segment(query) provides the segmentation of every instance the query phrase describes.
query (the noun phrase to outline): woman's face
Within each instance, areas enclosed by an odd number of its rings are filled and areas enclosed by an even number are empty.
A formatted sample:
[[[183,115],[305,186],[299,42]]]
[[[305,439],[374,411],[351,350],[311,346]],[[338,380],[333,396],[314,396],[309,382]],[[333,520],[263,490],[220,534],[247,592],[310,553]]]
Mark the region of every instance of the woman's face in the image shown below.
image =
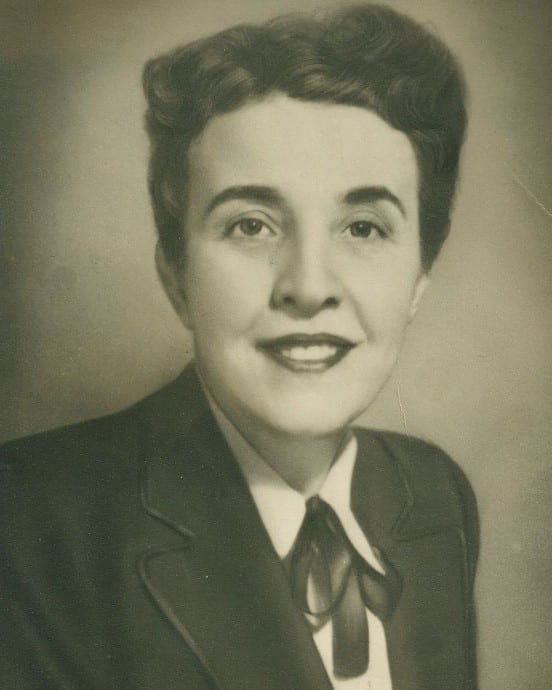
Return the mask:
[[[297,101],[280,94],[213,118],[189,151],[190,185],[185,219],[186,251],[184,267],[165,264],[160,273],[184,323],[193,333],[196,360],[202,379],[222,410],[247,437],[247,429],[261,428],[284,436],[319,437],[341,430],[369,406],[387,378],[397,358],[407,324],[412,317],[427,280],[421,268],[418,217],[418,173],[414,152],[408,138],[371,112],[358,107]]]

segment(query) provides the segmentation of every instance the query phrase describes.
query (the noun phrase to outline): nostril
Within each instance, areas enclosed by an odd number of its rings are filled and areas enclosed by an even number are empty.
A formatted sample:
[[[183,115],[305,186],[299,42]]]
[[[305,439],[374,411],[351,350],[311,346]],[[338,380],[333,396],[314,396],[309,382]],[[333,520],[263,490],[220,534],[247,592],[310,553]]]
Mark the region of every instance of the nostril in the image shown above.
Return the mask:
[[[274,292],[271,299],[271,306],[275,308],[283,308],[296,310],[302,312],[315,312],[321,309],[333,309],[339,306],[340,302],[339,296],[331,294],[325,297],[313,294],[303,294],[299,292],[295,293],[291,290],[284,292]]]
[[[331,296],[326,298],[323,303],[325,305],[323,306],[334,307],[338,305],[338,300],[335,296]]]

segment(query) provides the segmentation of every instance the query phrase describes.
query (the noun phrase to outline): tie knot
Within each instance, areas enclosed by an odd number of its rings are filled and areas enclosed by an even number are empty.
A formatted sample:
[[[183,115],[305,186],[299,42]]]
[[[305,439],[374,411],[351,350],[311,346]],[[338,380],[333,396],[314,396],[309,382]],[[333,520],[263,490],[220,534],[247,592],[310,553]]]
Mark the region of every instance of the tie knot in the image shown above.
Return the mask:
[[[311,497],[306,501],[306,514],[309,515],[315,514],[320,511],[325,504],[325,502],[321,499],[319,495],[315,495]]]
[[[398,575],[391,565],[382,559],[385,575],[374,569],[356,550],[347,535],[338,516],[331,506],[316,494],[307,500],[305,516],[289,559],[293,597],[303,612],[318,617],[331,615],[342,598],[350,578],[357,579],[363,603],[376,615],[382,619],[387,618],[393,610],[400,593],[400,581]]]

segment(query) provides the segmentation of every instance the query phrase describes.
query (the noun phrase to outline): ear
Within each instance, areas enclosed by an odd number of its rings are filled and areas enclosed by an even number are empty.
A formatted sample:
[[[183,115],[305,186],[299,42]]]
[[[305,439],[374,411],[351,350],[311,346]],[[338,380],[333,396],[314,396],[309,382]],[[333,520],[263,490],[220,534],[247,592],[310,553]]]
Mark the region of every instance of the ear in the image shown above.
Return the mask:
[[[186,298],[183,286],[182,273],[182,267],[176,263],[168,260],[159,242],[156,244],[155,256],[155,260],[157,272],[161,283],[167,296],[176,312],[185,326],[191,328]]]
[[[409,310],[409,321],[412,321],[417,312],[421,300],[430,281],[430,278],[427,272],[422,272],[418,278],[414,288]]]

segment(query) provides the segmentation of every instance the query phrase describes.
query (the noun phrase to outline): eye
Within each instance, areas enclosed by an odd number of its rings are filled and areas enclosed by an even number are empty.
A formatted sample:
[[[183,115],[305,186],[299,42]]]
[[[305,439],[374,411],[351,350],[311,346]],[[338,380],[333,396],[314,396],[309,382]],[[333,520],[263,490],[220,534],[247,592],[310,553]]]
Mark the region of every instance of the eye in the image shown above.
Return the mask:
[[[383,237],[387,234],[381,227],[370,221],[364,220],[359,220],[351,223],[345,230],[349,232],[352,237],[362,239],[367,239],[376,235],[380,235],[378,236]]]
[[[231,226],[229,230],[230,235],[250,237],[261,236],[268,236],[273,234],[273,231],[262,220],[255,218],[242,218]]]

